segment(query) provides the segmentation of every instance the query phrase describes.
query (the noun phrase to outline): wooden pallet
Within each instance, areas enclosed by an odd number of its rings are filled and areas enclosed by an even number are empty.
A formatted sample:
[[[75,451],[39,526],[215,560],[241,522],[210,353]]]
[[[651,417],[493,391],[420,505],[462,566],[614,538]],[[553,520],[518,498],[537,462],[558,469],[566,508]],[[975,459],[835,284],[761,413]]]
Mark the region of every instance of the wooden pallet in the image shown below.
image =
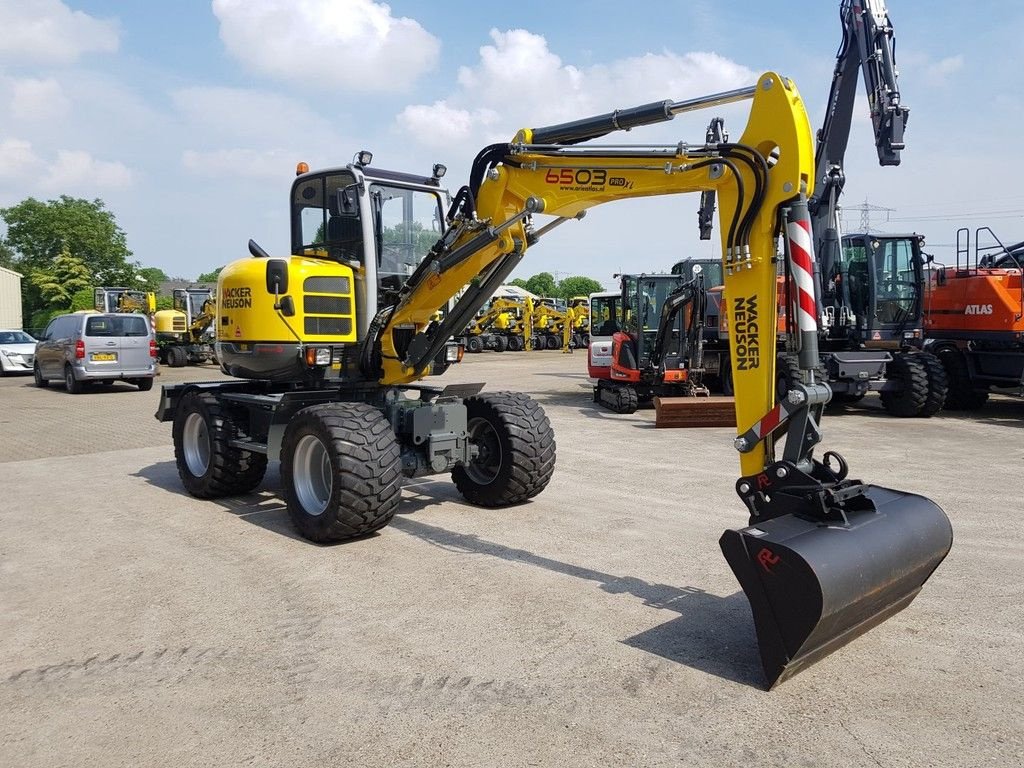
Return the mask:
[[[659,428],[728,427],[736,427],[735,405],[733,397],[654,397],[656,415],[655,426]]]

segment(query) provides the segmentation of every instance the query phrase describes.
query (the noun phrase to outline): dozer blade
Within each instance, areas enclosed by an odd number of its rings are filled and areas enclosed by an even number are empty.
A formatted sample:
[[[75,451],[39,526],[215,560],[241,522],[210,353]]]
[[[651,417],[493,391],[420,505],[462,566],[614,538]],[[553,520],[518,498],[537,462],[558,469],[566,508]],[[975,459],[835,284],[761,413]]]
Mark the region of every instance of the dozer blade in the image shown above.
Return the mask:
[[[952,528],[944,512],[928,498],[869,485],[864,492],[876,508],[848,513],[848,523],[812,521],[789,513],[740,530],[726,530],[719,541],[722,550],[750,603],[763,666],[769,690],[907,607],[952,546]]]
[[[668,427],[686,428],[699,427],[736,427],[735,403],[733,397],[654,397],[656,415],[655,426],[659,428]]]

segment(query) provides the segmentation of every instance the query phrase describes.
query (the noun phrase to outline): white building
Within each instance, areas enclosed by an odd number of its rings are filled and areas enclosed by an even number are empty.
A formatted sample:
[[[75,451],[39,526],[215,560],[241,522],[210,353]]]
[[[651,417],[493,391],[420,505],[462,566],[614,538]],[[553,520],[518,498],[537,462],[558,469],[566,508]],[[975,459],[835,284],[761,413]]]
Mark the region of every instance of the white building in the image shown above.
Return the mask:
[[[14,271],[0,267],[0,328],[7,329],[23,329],[21,284],[22,275]]]

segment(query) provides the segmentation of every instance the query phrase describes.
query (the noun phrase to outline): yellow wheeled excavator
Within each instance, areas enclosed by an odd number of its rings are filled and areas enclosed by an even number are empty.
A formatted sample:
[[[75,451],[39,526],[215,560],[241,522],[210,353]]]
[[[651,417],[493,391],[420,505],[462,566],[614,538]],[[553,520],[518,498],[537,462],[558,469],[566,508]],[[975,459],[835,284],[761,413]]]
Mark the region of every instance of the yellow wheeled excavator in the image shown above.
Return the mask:
[[[482,384],[435,387],[415,382],[458,361],[461,350],[451,341],[546,233],[598,204],[629,198],[713,190],[718,194],[728,317],[742,475],[735,487],[749,514],[748,526],[724,532],[719,544],[750,601],[768,685],[775,684],[907,606],[948,552],[953,537],[947,516],[927,498],[847,479],[847,463],[833,451],[813,457],[829,387],[817,380],[816,311],[807,197],[814,183],[813,142],[804,107],[794,84],[775,73],[765,73],[754,86],[687,101],[652,103],[549,127],[523,129],[509,142],[488,146],[475,158],[470,179],[444,211],[443,166],[427,177],[376,169],[362,151],[348,166],[299,174],[291,190],[292,255],[274,258],[250,241],[253,258],[229,263],[218,280],[217,354],[223,371],[233,380],[164,386],[157,417],[171,422],[178,473],[189,493],[202,498],[244,493],[259,484],[269,458],[279,459],[289,514],[303,536],[319,541],[353,538],[387,526],[398,505],[401,478],[450,472],[459,492],[472,504],[497,507],[524,502],[544,490],[555,468],[555,442],[550,423],[540,406],[524,394],[482,391]],[[678,113],[751,99],[750,117],[739,142],[600,145],[595,138],[671,119]],[[775,402],[776,236],[792,269],[800,313],[800,381]],[[785,431],[783,457],[776,458],[775,440]],[[439,322],[435,313],[462,292]]]
[[[197,364],[212,362],[215,358],[213,347],[214,336],[213,327],[217,314],[216,296],[213,289],[200,286],[193,286],[185,289],[174,289],[172,295],[173,309],[156,311],[154,315],[154,327],[161,362],[173,367],[182,367],[190,363]]]

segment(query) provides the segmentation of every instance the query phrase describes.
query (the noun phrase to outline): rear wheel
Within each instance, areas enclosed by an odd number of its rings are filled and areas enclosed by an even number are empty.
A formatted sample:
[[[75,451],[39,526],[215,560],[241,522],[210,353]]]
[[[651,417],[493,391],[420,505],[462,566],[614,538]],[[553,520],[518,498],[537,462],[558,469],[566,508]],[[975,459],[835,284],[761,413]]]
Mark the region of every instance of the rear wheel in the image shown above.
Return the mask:
[[[38,361],[36,361],[33,367],[34,385],[40,388],[45,388],[49,385],[49,381],[43,377]]]
[[[64,370],[64,380],[66,391],[70,394],[80,394],[83,390],[82,384],[75,378],[73,370],[70,364],[66,364]]]
[[[401,490],[401,464],[399,447],[390,424],[377,409],[362,403],[331,403],[303,408],[289,423],[282,441],[281,472],[289,514],[298,531],[306,538],[319,542],[342,541],[366,535],[385,527],[392,519],[397,509]]]
[[[194,391],[184,396],[177,407],[172,428],[175,458],[179,476],[188,492],[197,498],[212,498],[247,493],[260,484],[266,469],[267,457],[263,454],[243,450],[231,446],[229,441],[237,435],[237,429],[213,394]]]
[[[469,441],[478,448],[478,456],[468,465],[456,467],[452,474],[453,481],[464,498],[472,504],[487,507],[500,507],[521,503],[541,492],[550,481],[556,461],[556,446],[550,422],[540,405],[523,393],[497,392],[466,398]]]
[[[148,377],[136,379],[133,383],[137,386],[138,390],[144,392],[149,391],[153,388],[154,382],[153,378]],[[112,381],[108,383],[112,383]]]
[[[508,339],[508,347],[509,351],[523,351],[525,346],[522,336],[510,336]]]
[[[479,336],[468,336],[465,347],[467,352],[478,353],[483,350],[483,343]]]
[[[892,415],[904,418],[921,416],[928,402],[929,396],[929,381],[926,366],[913,354],[896,354],[891,362],[887,365],[886,374],[889,381],[896,381],[900,386],[898,390],[880,392],[880,399],[885,410]]]
[[[188,352],[182,347],[174,346],[176,347],[170,347],[167,351],[167,364],[171,367],[185,367],[188,362]]]
[[[554,350],[558,349],[560,345],[559,340],[556,336],[552,335],[546,336],[544,341],[546,349],[550,350]]]
[[[915,356],[924,367],[928,378],[928,395],[924,406],[919,415],[923,417],[930,417],[942,409],[948,396],[948,378],[942,362],[934,355],[929,352],[919,352]]]
[[[494,337],[494,352],[504,352],[508,347],[508,339],[503,336],[499,335]]]
[[[937,356],[947,374],[948,386],[945,404],[945,409],[968,411],[977,410],[985,404],[989,395],[987,391],[975,389],[972,383],[966,360],[961,352],[954,348],[945,348],[938,352]]]

